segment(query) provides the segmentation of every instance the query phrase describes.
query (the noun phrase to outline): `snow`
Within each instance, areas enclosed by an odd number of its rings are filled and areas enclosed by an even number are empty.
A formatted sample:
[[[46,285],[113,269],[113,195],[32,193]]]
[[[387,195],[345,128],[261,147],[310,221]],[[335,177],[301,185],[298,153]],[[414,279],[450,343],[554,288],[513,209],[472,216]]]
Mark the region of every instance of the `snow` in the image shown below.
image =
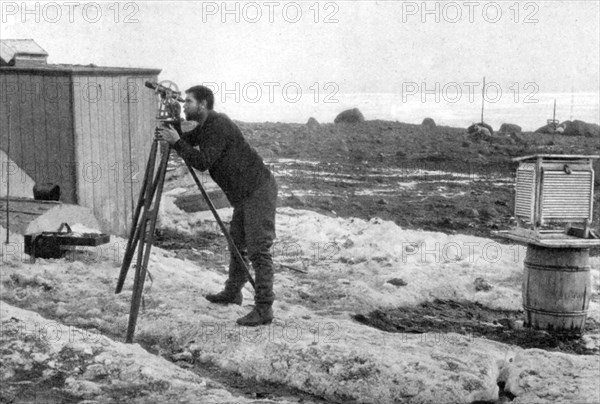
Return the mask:
[[[314,394],[346,396],[363,403],[456,403],[498,399],[498,380],[506,381],[506,387],[517,396],[512,403],[557,402],[593,402],[600,393],[596,382],[600,373],[597,356],[579,356],[517,347],[467,335],[431,333],[419,335],[383,332],[354,322],[349,315],[378,308],[411,305],[438,298],[475,301],[491,307],[515,310],[521,307],[521,286],[525,248],[477,237],[402,229],[392,222],[376,218],[369,220],[326,216],[311,211],[281,208],[277,210],[277,238],[273,251],[276,266],[274,324],[252,329],[235,326],[235,319],[247,313],[253,297],[251,287],[244,288],[245,306],[219,306],[210,304],[201,296],[220,290],[226,278],[226,266],[210,254],[198,261],[180,260],[174,253],[153,247],[149,268],[153,280],[147,281],[135,339],[166,342],[182,348],[181,357],[193,358],[199,363],[211,363],[249,378],[286,384]],[[101,332],[114,337],[105,341],[115,349],[109,360],[119,363],[135,355],[136,367],[122,382],[137,384],[141,374],[151,380],[165,380],[180,389],[182,397],[204,389],[207,383],[196,385],[196,376],[137,347],[114,341],[125,335],[132,287],[132,269],[122,294],[113,295],[126,240],[114,236],[100,254],[75,256],[72,260],[37,260],[35,265],[4,249],[1,288],[2,296],[48,316],[58,322]],[[196,236],[198,231],[220,233],[211,212],[184,213],[174,205],[175,191],[162,196],[160,226]],[[107,386],[88,386],[83,376],[74,371],[68,385],[72,391],[88,391],[90,396],[105,395]],[[3,327],[6,318],[28,319],[33,315],[2,303]],[[600,286],[600,258],[591,258],[594,293]],[[476,291],[473,279],[482,277],[494,287],[489,291]],[[600,321],[598,302],[590,302],[589,317]],[[393,278],[402,278],[408,285],[399,288],[386,282]],[[231,219],[232,208],[218,210],[225,222]],[[307,271],[305,275],[285,268],[294,267]],[[598,337],[590,334],[587,338],[597,346]],[[223,401],[227,392],[218,390]],[[316,303],[307,304],[306,295]]]
[[[35,366],[45,368],[43,378],[48,379],[62,375],[66,376],[64,391],[80,399],[92,399],[96,402],[126,402],[130,403],[169,402],[190,403],[194,402],[213,403],[266,403],[271,401],[248,400],[231,395],[223,386],[183,368],[159,356],[150,354],[137,344],[122,344],[100,334],[50,321],[35,313],[2,303],[0,311],[2,326],[3,348],[12,350],[11,354],[3,356],[2,380],[6,380],[15,375],[15,371],[27,371]],[[13,386],[3,386],[4,394],[8,394]],[[77,367],[64,366],[70,361],[77,362]]]

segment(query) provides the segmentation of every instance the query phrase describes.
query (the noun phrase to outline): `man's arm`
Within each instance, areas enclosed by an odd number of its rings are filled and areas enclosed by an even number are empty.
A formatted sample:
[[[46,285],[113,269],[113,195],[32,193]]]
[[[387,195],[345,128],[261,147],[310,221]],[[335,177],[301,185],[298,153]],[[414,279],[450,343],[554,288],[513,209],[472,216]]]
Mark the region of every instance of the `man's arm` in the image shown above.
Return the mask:
[[[182,159],[195,168],[201,171],[204,171],[211,167],[216,160],[220,157],[225,150],[227,145],[227,138],[226,134],[227,128],[225,124],[216,121],[210,128],[206,128],[201,137],[201,127],[196,127],[191,131],[182,134],[180,138],[172,145]],[[193,147],[199,145],[199,150]]]

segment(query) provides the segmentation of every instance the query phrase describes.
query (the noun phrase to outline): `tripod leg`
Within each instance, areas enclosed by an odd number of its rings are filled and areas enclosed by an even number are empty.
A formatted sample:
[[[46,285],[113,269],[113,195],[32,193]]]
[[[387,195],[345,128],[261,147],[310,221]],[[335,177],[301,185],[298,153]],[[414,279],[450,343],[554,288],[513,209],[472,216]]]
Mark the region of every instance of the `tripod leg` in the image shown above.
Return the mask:
[[[139,229],[139,220],[141,211],[145,204],[146,191],[149,187],[155,165],[157,146],[158,141],[154,141],[151,147],[149,158],[147,163],[142,186],[139,193],[138,200],[134,214],[126,248],[115,292],[117,294],[121,292],[133,257],[133,255],[138,243],[140,234]]]
[[[145,211],[142,219],[141,238],[142,242],[138,249],[138,257],[135,277],[132,298],[126,341],[128,343],[132,342],[135,331],[147,270],[151,249],[154,239],[154,234],[162,193],[168,160],[171,148],[170,145],[162,156],[157,175],[150,192],[151,196],[146,200]],[[149,205],[155,197],[151,210]]]
[[[137,260],[137,264],[135,268],[134,280],[128,325],[126,337],[126,343],[132,343],[141,301],[145,277],[145,272],[146,272],[141,264],[144,251],[147,247],[145,244],[144,236],[142,235],[142,239],[138,249]],[[140,226],[142,234],[146,234],[146,220]]]
[[[203,196],[206,202],[213,214],[218,224],[230,245],[231,245],[235,255],[241,263],[245,271],[249,281],[252,286],[256,290],[255,282],[252,276],[246,263],[221,219],[220,218],[217,211],[201,183],[198,178],[192,167],[186,162],[187,167]]]

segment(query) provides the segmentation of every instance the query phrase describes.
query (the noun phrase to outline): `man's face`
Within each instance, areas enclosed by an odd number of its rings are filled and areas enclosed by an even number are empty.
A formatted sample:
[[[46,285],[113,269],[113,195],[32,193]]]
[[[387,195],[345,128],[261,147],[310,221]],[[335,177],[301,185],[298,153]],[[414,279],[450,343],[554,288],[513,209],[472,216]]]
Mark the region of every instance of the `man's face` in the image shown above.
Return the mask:
[[[187,120],[201,121],[208,112],[206,108],[206,100],[199,102],[190,94],[186,94],[185,103],[184,101],[183,111]]]

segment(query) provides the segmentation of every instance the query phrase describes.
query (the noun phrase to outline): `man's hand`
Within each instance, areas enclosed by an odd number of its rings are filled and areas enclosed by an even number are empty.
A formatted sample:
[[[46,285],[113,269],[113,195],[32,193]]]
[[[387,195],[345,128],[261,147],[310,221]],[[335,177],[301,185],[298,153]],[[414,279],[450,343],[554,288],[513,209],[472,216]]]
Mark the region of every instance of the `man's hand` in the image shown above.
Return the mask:
[[[180,138],[180,137],[176,130],[171,127],[167,125],[157,126],[155,129],[155,138],[158,140],[162,140],[167,141],[170,145],[174,145]]]

